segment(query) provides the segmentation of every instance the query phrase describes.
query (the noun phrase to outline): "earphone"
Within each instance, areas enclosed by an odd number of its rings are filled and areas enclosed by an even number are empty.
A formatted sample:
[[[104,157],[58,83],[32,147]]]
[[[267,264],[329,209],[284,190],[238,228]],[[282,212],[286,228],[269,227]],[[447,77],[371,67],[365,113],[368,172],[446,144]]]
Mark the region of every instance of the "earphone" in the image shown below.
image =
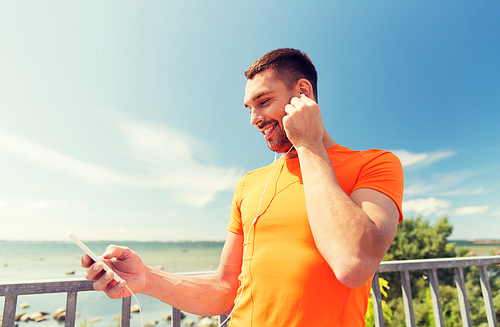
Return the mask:
[[[242,287],[239,295],[231,311],[227,317],[219,326],[220,327],[229,320],[241,297],[245,288],[245,264],[246,256],[248,248],[248,241],[252,228],[258,220],[261,207],[266,190],[276,173],[279,169],[281,162],[286,156],[294,147],[293,144],[286,153],[280,157],[280,158],[276,166],[277,156],[277,152],[275,152],[274,160],[272,169],[266,181],[260,200],[256,215],[251,224],[248,231],[246,238],[247,242],[247,246],[246,246],[243,254],[242,263]]]

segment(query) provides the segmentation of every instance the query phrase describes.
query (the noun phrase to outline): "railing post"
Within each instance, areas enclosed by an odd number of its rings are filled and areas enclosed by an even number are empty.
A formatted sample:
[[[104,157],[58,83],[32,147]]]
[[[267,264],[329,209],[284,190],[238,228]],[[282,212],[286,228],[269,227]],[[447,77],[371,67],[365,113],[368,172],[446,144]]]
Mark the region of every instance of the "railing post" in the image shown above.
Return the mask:
[[[437,269],[428,269],[429,275],[429,282],[431,293],[432,300],[433,304],[433,308],[434,316],[436,327],[444,327],[444,322],[441,301],[438,278],[437,273]]]
[[[415,320],[412,299],[411,284],[408,270],[404,270],[400,272],[401,276],[402,296],[403,296],[404,308],[406,323],[407,327],[415,327]]]
[[[180,327],[181,319],[181,312],[179,309],[172,307],[172,315],[171,326],[174,327]]]
[[[459,267],[454,268],[457,288],[457,292],[459,303],[460,308],[463,327],[472,327],[471,318],[469,309],[469,305],[466,291],[464,274],[463,272],[463,268]]]
[[[487,272],[487,266],[478,266],[480,275],[480,280],[483,297],[485,305],[486,313],[489,327],[498,327],[498,322],[497,322],[495,310],[493,304],[491,289]]]
[[[1,326],[4,327],[13,327],[15,322],[15,318],[17,302],[17,295],[6,295],[5,298],[3,317],[3,318]]]
[[[228,316],[226,315],[220,315],[219,318],[219,323],[220,327],[227,327],[227,322],[226,320]]]
[[[372,295],[374,314],[375,326],[378,327],[384,327],[385,325],[383,313],[381,293],[379,277],[379,275],[378,271],[377,271],[374,276],[372,282]]]
[[[65,323],[65,327],[74,327],[75,325],[76,311],[77,297],[77,293],[78,292],[74,291],[72,292],[68,292],[67,295],[66,310]]]
[[[122,298],[122,306],[121,323],[121,327],[130,327],[131,307],[131,296],[127,297]]]

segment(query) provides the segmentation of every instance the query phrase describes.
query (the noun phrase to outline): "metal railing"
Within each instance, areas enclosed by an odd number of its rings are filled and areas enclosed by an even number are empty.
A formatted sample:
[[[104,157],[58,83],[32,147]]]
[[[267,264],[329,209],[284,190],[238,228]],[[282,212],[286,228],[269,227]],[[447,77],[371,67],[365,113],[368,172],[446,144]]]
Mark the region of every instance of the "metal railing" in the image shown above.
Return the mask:
[[[479,270],[481,287],[485,305],[488,327],[498,327],[487,270],[488,265],[500,264],[500,256],[488,256],[486,257],[475,257],[397,261],[387,261],[381,263],[373,279],[372,288],[374,296],[373,302],[375,319],[375,326],[380,327],[385,327],[384,321],[379,280],[379,273],[388,272],[400,272],[405,313],[407,327],[415,327],[415,321],[412,300],[410,277],[409,272],[416,270],[428,270],[431,293],[436,327],[444,327],[444,322],[437,273],[437,269],[454,268],[459,302],[464,327],[471,327],[471,319],[465,287],[463,268],[477,266]],[[18,295],[59,293],[67,293],[65,327],[75,327],[77,293],[84,291],[93,291],[93,282],[85,280],[68,280],[66,281],[18,283],[0,284],[0,296],[5,297],[2,327],[14,327],[16,313]],[[131,297],[122,298],[121,327],[130,327],[130,319]],[[180,327],[181,321],[181,311],[176,308],[172,308],[172,314],[171,327]],[[221,315],[218,320],[223,322],[227,316]]]
[[[67,293],[65,323],[65,327],[75,327],[77,292],[90,291],[94,291],[93,286],[93,281],[83,280],[66,280],[64,281],[48,281],[20,283],[10,283],[0,284],[0,296],[5,297],[3,316],[3,320],[0,318],[0,327],[14,327],[15,323],[17,302],[18,296],[23,295],[58,293]],[[122,299],[121,322],[121,327],[130,327],[131,309],[131,297],[126,297]],[[181,311],[176,308],[172,308],[171,319],[171,327],[180,327],[181,323]],[[223,322],[227,316],[225,315],[219,315],[219,321]],[[226,322],[222,327],[227,326]]]
[[[489,327],[498,327],[487,270],[488,265],[500,264],[500,256],[485,256],[483,257],[445,258],[437,259],[408,260],[398,261],[386,261],[381,263],[373,279],[372,286],[374,297],[373,302],[376,327],[385,327],[384,322],[381,293],[379,281],[379,273],[384,272],[400,272],[401,278],[402,295],[404,303],[404,310],[407,327],[415,327],[415,321],[409,272],[417,270],[428,270],[429,276],[429,284],[433,305],[433,309],[436,327],[445,327],[442,306],[438,282],[437,269],[454,268],[457,291],[463,327],[472,327],[471,319],[465,286],[465,282],[463,268],[468,267],[477,266],[479,270],[481,288],[485,306],[487,319]]]

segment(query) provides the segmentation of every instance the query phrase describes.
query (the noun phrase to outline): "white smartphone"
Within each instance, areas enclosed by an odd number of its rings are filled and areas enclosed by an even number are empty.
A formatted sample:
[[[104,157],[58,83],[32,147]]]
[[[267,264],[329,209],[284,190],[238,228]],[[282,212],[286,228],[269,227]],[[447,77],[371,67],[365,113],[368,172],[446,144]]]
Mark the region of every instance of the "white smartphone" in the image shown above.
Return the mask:
[[[113,271],[110,267],[105,264],[96,254],[92,251],[77,237],[71,232],[66,233],[73,241],[76,245],[77,245],[87,254],[96,262],[99,262],[103,264],[103,269],[106,271]],[[122,279],[115,273],[114,274],[114,280],[119,283]]]

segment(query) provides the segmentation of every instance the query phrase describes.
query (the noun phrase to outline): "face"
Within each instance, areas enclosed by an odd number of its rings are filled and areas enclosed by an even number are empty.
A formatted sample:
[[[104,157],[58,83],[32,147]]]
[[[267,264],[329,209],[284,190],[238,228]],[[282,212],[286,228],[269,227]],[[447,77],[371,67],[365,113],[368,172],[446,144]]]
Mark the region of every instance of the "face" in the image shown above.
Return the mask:
[[[292,89],[291,91],[284,83],[273,76],[272,71],[268,70],[263,71],[247,81],[245,91],[244,104],[246,108],[250,110],[251,116],[251,124],[257,127],[262,134],[270,149],[275,152],[284,153],[290,149],[292,145],[288,139],[284,130],[282,120],[285,115],[285,107],[294,96],[300,96],[299,92]]]

